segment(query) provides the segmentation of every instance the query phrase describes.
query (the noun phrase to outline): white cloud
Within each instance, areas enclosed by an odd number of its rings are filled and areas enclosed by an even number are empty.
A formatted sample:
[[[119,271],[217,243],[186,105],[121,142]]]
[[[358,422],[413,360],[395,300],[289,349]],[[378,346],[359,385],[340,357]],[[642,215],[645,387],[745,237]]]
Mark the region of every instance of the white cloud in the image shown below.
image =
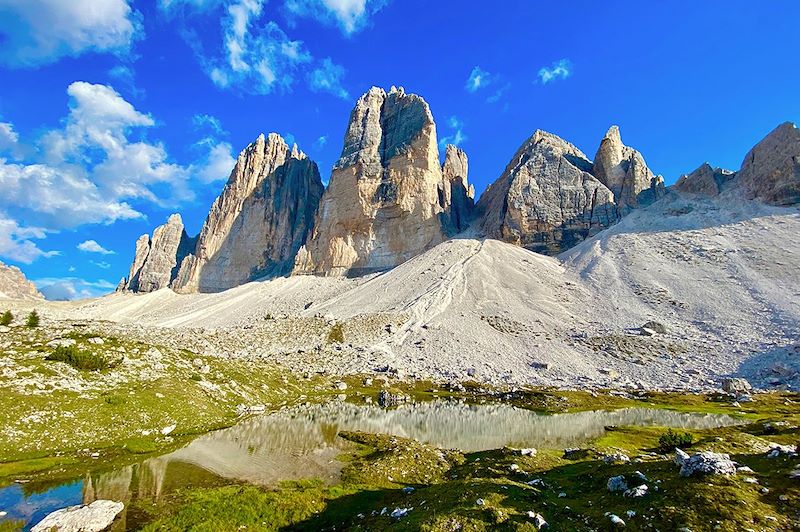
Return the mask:
[[[537,74],[542,84],[546,84],[552,81],[560,79],[565,79],[571,75],[572,71],[572,63],[567,59],[562,59],[555,62],[549,67],[542,67]]]
[[[5,122],[0,122],[0,150],[5,151],[11,151],[16,149],[19,139],[19,137],[12,124]]]
[[[211,146],[205,161],[198,166],[194,170],[199,179],[202,183],[210,183],[228,179],[232,170],[236,163],[236,159],[232,156],[232,146],[226,142],[219,142]]]
[[[328,139],[326,135],[321,135],[314,143],[314,147],[318,149],[320,149],[324,148],[327,143]]]
[[[70,300],[97,297],[113,291],[116,286],[106,280],[90,281],[74,277],[66,277],[64,278],[43,278],[34,280],[34,283],[43,295],[49,300]]]
[[[171,208],[194,197],[189,183],[197,169],[196,165],[183,166],[170,161],[165,147],[160,143],[150,143],[132,138],[144,128],[154,127],[155,121],[149,114],[141,113],[109,86],[75,82],[69,86],[70,110],[61,128],[46,132],[40,139],[43,160],[26,163],[10,163],[0,157],[0,207],[17,218],[55,229],[74,227],[87,223],[111,223],[117,220],[139,218],[143,216],[130,202],[136,200]],[[218,141],[205,144],[209,154],[201,160],[200,167],[223,160],[228,163],[231,158],[223,159],[223,147]]]
[[[229,134],[224,129],[219,119],[211,115],[205,114],[197,114],[192,117],[192,124],[196,130],[210,130],[210,132],[216,135],[225,135]]]
[[[135,77],[135,73],[132,67],[128,65],[118,65],[108,70],[108,77],[116,81],[118,86],[122,86],[132,95],[137,98],[142,98],[145,94],[144,90],[136,86]]]
[[[344,77],[345,71],[343,67],[333,63],[330,58],[324,58],[319,67],[312,71],[309,75],[309,88],[315,92],[327,92],[343,99],[349,99],[349,92],[342,86],[342,81]]]
[[[364,28],[368,23],[370,18],[387,4],[389,0],[286,0],[284,5],[287,12],[292,15],[313,18],[325,24],[337,25],[345,35],[350,35]]]
[[[109,250],[104,247],[94,240],[87,240],[77,245],[77,249],[83,251],[93,253],[97,253],[105,255],[115,254],[114,250]]]
[[[0,0],[0,33],[3,37],[3,44],[0,48],[0,62],[10,66],[32,66],[54,62],[64,56],[77,56],[88,51],[121,53],[129,50],[132,43],[142,33],[141,14],[132,10],[127,0]]]
[[[257,94],[269,94],[277,88],[286,91],[291,89],[298,67],[313,60],[310,54],[305,48],[302,41],[292,41],[274,21],[260,22],[264,0],[240,0],[229,5],[227,9],[227,14],[222,20],[224,39],[224,56],[211,59],[200,58],[213,82],[221,88],[235,87],[245,91]]]
[[[465,89],[469,92],[475,92],[482,88],[484,88],[492,82],[492,75],[482,69],[478,66],[475,66],[472,70],[466,82]]]
[[[42,239],[46,237],[46,232],[43,228],[33,227],[20,227],[17,222],[7,217],[0,211],[0,256],[15,261],[28,264],[41,257],[51,257],[59,254],[59,251],[44,251],[32,240],[37,239]]]
[[[107,262],[103,261],[90,261],[90,263],[102,269],[107,269],[111,268],[111,264]]]
[[[457,116],[452,116],[447,121],[448,127],[454,131],[450,135],[444,136],[439,140],[439,145],[440,149],[444,149],[449,144],[458,146],[467,140],[467,136],[464,134],[463,129],[464,124]]]

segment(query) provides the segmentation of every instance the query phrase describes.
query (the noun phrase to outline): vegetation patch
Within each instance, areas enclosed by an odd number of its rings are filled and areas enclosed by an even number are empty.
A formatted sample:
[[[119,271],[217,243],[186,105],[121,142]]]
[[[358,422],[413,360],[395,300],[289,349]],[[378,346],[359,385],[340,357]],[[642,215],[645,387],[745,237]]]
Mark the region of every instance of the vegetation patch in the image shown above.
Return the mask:
[[[659,449],[661,452],[666,453],[673,451],[677,448],[684,449],[692,445],[694,438],[690,433],[685,432],[681,433],[668,429],[667,432],[659,437]]]
[[[101,355],[80,349],[74,345],[66,346],[60,345],[55,348],[53,352],[45,358],[49,361],[57,361],[66,363],[75,368],[82,371],[100,371],[110,369],[115,367],[121,362],[118,360],[112,361]]]

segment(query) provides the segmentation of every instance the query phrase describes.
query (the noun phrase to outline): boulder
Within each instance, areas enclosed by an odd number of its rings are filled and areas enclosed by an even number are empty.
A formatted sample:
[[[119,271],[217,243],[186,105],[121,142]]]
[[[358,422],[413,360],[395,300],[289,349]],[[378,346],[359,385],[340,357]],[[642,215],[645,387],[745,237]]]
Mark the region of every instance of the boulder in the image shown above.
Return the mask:
[[[667,334],[667,329],[665,325],[659,322],[653,321],[648,321],[641,326],[641,329],[647,329],[655,333],[660,334]]]
[[[355,275],[392,268],[445,240],[455,224],[456,231],[465,222],[462,207],[451,209],[450,203],[461,194],[466,177],[466,158],[463,158],[463,173],[459,154],[453,152],[447,168],[451,178],[446,184],[440,163],[435,126],[429,106],[421,97],[394,87],[388,92],[374,86],[359,99],[351,114],[340,158],[335,165],[315,218],[314,228],[305,246],[298,253],[293,273],[335,276],[348,274]]]
[[[794,123],[786,122],[774,129],[747,154],[735,179],[736,185],[742,189],[747,197],[775,205],[791,205],[800,203],[800,131]]]
[[[607,482],[607,487],[608,491],[613,492],[617,492],[624,491],[628,490],[628,485],[624,475],[618,475],[620,476],[610,477]]]
[[[672,188],[681,192],[696,194],[711,197],[719,195],[722,191],[726,184],[736,176],[735,172],[717,167],[716,169],[706,162],[689,174],[683,174]]]
[[[656,176],[647,166],[640,152],[623,144],[620,135],[618,126],[611,126],[600,143],[593,165],[593,173],[596,178],[612,191],[616,205],[617,216],[621,218],[627,214],[633,209],[649,205],[664,196],[666,192],[662,175]]]
[[[697,474],[702,475],[708,474],[713,475],[731,475],[736,474],[737,470],[736,463],[731,460],[728,454],[705,451],[691,455],[680,449],[676,449],[675,462],[681,467],[680,471],[680,475],[686,477]]]
[[[124,510],[124,503],[108,500],[98,500],[89,504],[72,506],[58,510],[49,514],[41,521],[31,528],[31,532],[49,532],[53,531],[64,532],[101,532],[110,526],[118,514]]]
[[[481,213],[480,228],[485,236],[506,241],[543,254],[556,254],[573,246],[616,222],[617,216],[613,193],[591,174],[592,164],[579,149],[555,135],[539,130],[534,133],[517,151],[503,173],[479,198],[477,210]]]
[[[267,137],[262,134],[241,153],[226,185],[212,206],[198,237],[194,251],[183,260],[173,286],[179,292],[212,292],[224,290],[258,278],[285,275],[291,271],[298,250],[307,238],[324,188],[316,164],[294,146],[290,148],[281,136],[271,132]]]
[[[743,378],[727,377],[722,380],[722,387],[725,392],[732,394],[742,394],[748,392],[752,390],[752,386],[747,380]]]

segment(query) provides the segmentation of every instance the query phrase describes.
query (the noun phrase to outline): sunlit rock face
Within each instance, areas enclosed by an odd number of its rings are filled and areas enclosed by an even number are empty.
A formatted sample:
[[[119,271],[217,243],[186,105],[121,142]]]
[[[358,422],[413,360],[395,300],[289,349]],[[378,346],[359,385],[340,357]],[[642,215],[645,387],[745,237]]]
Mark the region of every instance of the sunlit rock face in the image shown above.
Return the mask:
[[[675,190],[710,197],[718,196],[722,191],[726,184],[734,178],[736,174],[734,172],[720,168],[713,168],[708,163],[704,163],[700,167],[688,174],[682,175],[673,187]]]
[[[592,164],[578,148],[555,135],[537,130],[518,150],[500,177],[482,195],[478,203],[478,209],[482,214],[479,227],[487,237],[499,239],[545,254],[556,254],[575,245],[590,236],[616,222],[617,216],[613,193],[591,174]]]
[[[618,126],[611,126],[602,140],[595,157],[592,172],[596,178],[612,191],[616,205],[617,216],[621,218],[627,214],[633,209],[649,205],[664,196],[666,192],[662,175],[655,176],[647,166],[641,153],[634,149],[622,144]]]
[[[747,154],[736,177],[736,185],[741,187],[748,198],[761,200],[766,203],[777,205],[790,205],[800,203],[800,130],[794,123],[786,122],[774,129]]]
[[[419,96],[405,93],[403,89],[392,88],[388,93],[374,86],[359,99],[351,114],[341,155],[333,170],[328,188],[322,198],[311,235],[305,247],[298,254],[294,269],[297,274],[337,275],[364,273],[391,268],[421,253],[446,239],[449,232],[457,229],[450,226],[450,202],[453,196],[451,181],[445,182],[439,158],[435,124],[428,104]],[[465,189],[466,165],[459,181],[461,187]]]
[[[117,289],[138,292],[150,292],[169,287],[176,275],[178,267],[183,259],[194,248],[194,240],[187,236],[180,214],[174,214],[169,217],[167,223],[156,228],[151,239],[147,234],[143,235],[137,240],[135,255],[128,278]]]
[[[240,154],[228,182],[212,207],[199,235],[195,250],[183,260],[172,287],[181,292],[210,292],[222,290],[262,277],[287,274],[291,269],[296,252],[305,240],[311,226],[323,189],[317,165],[295,147],[290,148],[280,135],[272,133],[266,137],[262,134]]]
[[[8,266],[0,261],[0,299],[7,298],[13,299],[36,300],[44,299],[44,296],[40,293],[32,282],[28,280],[19,268],[12,266]]]

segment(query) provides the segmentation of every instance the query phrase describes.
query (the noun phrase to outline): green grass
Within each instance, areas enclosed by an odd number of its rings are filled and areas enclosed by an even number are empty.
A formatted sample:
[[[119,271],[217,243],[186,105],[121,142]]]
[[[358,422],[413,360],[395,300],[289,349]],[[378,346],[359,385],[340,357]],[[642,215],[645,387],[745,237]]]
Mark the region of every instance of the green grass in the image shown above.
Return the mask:
[[[75,346],[64,346],[60,345],[55,348],[53,352],[45,358],[49,361],[57,361],[66,363],[75,368],[82,371],[100,371],[110,369],[119,365],[119,360],[112,361],[105,357],[91,352],[82,350]]]
[[[336,343],[345,343],[344,325],[341,323],[335,323],[328,332],[327,341],[329,344]]]

